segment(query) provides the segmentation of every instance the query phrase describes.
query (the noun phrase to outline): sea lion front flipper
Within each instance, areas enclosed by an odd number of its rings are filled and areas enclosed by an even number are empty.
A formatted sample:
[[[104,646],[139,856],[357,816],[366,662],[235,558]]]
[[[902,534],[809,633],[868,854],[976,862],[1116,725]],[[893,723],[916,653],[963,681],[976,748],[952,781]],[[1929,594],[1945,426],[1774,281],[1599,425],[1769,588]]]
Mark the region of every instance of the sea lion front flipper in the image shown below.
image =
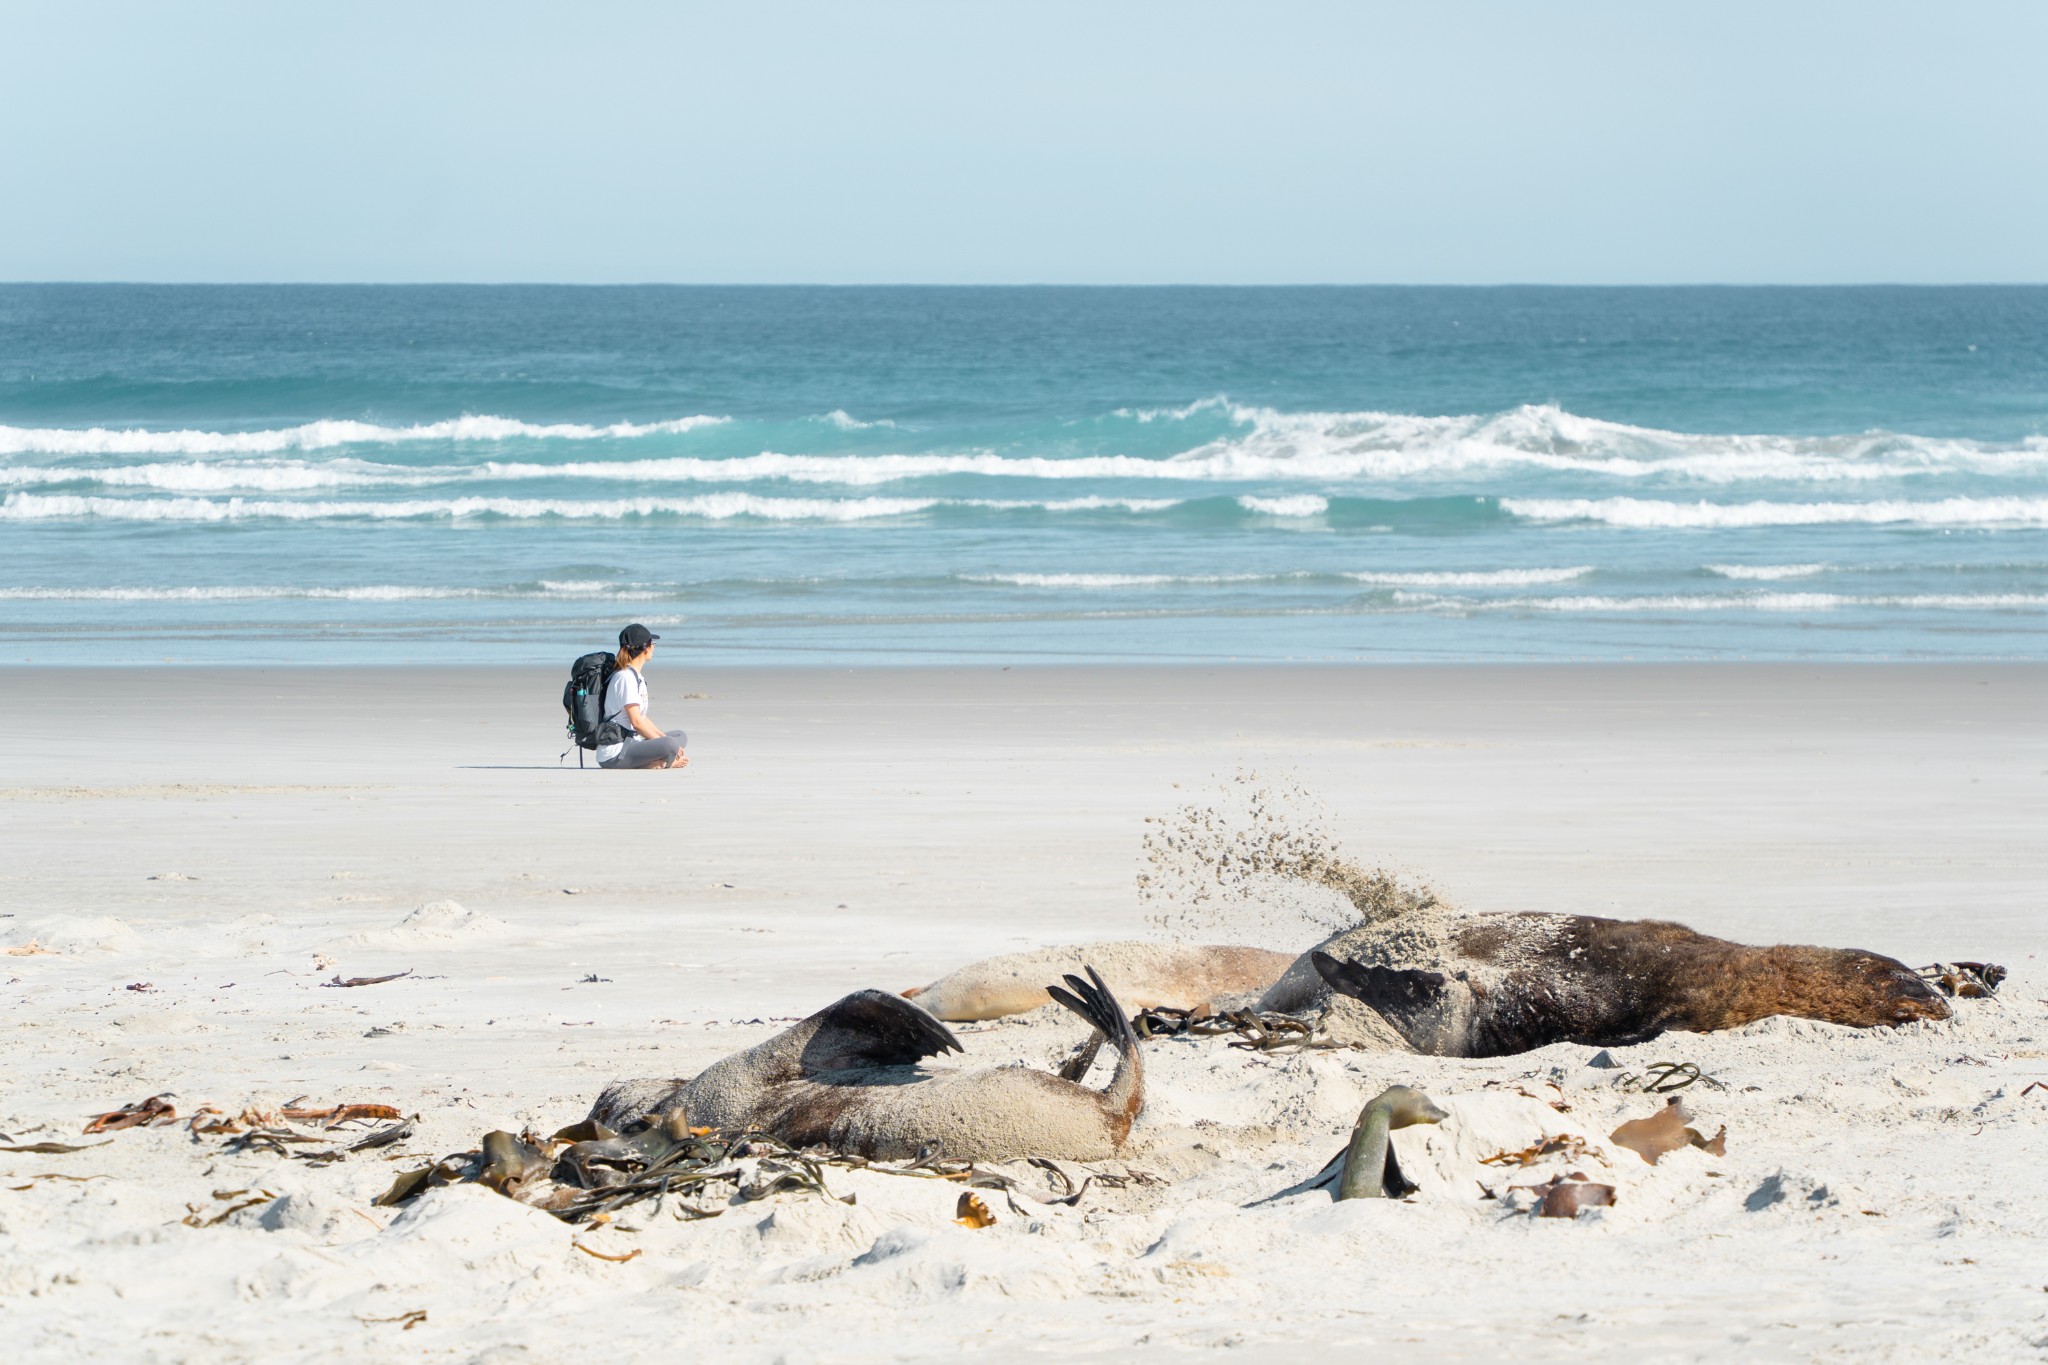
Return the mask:
[[[1448,1047],[1431,1020],[1441,1015],[1450,978],[1439,972],[1422,969],[1401,969],[1341,960],[1319,950],[1311,950],[1311,962],[1333,992],[1360,1000],[1396,1029],[1416,1051],[1436,1055],[1457,1055],[1459,1049]]]
[[[964,1051],[951,1031],[929,1013],[901,997],[870,988],[847,996],[820,1012],[816,1029],[802,1048],[799,1068],[802,1075],[864,1067],[910,1064],[947,1051]]]
[[[1400,1199],[1418,1191],[1420,1187],[1406,1179],[1399,1166],[1394,1147],[1389,1143],[1386,1150],[1382,1178],[1382,1188],[1386,1198]]]
[[[1334,990],[1357,999],[1383,1012],[1407,1013],[1434,1004],[1449,980],[1443,973],[1419,969],[1396,969],[1343,961],[1315,949],[1310,956],[1318,972]]]

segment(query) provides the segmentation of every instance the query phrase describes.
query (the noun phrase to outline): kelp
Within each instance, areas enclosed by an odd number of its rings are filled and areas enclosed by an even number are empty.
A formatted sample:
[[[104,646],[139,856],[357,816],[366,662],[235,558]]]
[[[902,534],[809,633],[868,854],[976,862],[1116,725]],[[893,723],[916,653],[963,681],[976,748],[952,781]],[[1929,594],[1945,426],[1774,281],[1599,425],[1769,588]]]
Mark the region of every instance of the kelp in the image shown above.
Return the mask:
[[[476,1151],[458,1153],[400,1174],[375,1204],[398,1206],[435,1187],[474,1182],[575,1224],[601,1223],[623,1208],[652,1200],[657,1215],[666,1207],[679,1219],[692,1220],[720,1216],[726,1208],[789,1194],[809,1194],[847,1204],[856,1203],[856,1194],[837,1195],[827,1184],[827,1172],[835,1169],[950,1182],[1003,1191],[1016,1211],[1018,1192],[1038,1202],[1075,1206],[1093,1184],[1156,1183],[1158,1178],[1136,1171],[1124,1176],[1095,1172],[1078,1183],[1052,1160],[1034,1159],[1028,1164],[1047,1174],[1048,1191],[1027,1190],[1011,1175],[970,1162],[950,1159],[929,1147],[908,1161],[883,1163],[820,1149],[797,1149],[759,1130],[727,1131],[691,1126],[680,1113],[624,1135],[587,1120],[547,1136],[498,1130],[485,1135]],[[722,1192],[719,1202],[704,1202],[703,1195]]]
[[[413,969],[409,969],[397,973],[368,977],[356,977],[344,979],[338,974],[327,982],[319,983],[323,988],[354,988],[386,983],[412,975]]]
[[[228,1207],[210,1215],[199,1205],[187,1204],[188,1213],[181,1221],[184,1225],[199,1228],[218,1225],[237,1212],[271,1202],[278,1196],[269,1190],[251,1187],[237,1190],[215,1190],[212,1197],[217,1201],[231,1201]]]
[[[157,1095],[114,1111],[103,1113],[91,1118],[81,1131],[87,1135],[138,1127],[167,1124],[175,1121],[178,1117],[174,1107],[169,1102],[170,1094]]]
[[[1649,1064],[1641,1076],[1629,1071],[1616,1078],[1614,1084],[1623,1089],[1651,1093],[1667,1093],[1700,1084],[1712,1089],[1726,1091],[1726,1084],[1691,1062],[1660,1061]]]
[[[1530,1192],[1536,1200],[1531,1216],[1542,1218],[1575,1218],[1579,1212],[1589,1208],[1612,1206],[1617,1200],[1613,1185],[1592,1182],[1581,1172],[1571,1171],[1536,1186],[1509,1186],[1510,1191],[1519,1190]]]
[[[1141,1040],[1178,1036],[1207,1037],[1234,1035],[1230,1047],[1263,1052],[1294,1051],[1337,1048],[1344,1045],[1331,1040],[1316,1022],[1301,1016],[1273,1011],[1235,1010],[1212,1012],[1206,1004],[1192,1009],[1158,1006],[1142,1010],[1131,1019],[1133,1030]]]
[[[1692,1116],[1685,1108],[1680,1097],[1672,1096],[1664,1107],[1649,1117],[1624,1122],[1610,1134],[1610,1140],[1637,1153],[1649,1164],[1655,1165],[1664,1154],[1690,1146],[1699,1148],[1715,1156],[1726,1155],[1726,1126],[1722,1126],[1712,1139],[1705,1138],[1697,1129],[1687,1126]]]
[[[2002,965],[1966,961],[1952,963],[1937,963],[1918,969],[1918,975],[1945,995],[1954,998],[1992,998],[2009,973]]]
[[[7,1152],[33,1154],[67,1154],[107,1145],[113,1140],[109,1139],[105,1142],[75,1145],[46,1141],[28,1144],[0,1145],[0,1152]]]
[[[1547,1157],[1558,1156],[1566,1160],[1577,1160],[1588,1158],[1606,1164],[1605,1159],[1598,1150],[1588,1147],[1584,1139],[1577,1135],[1544,1136],[1531,1146],[1515,1151],[1502,1151],[1480,1159],[1482,1164],[1499,1166],[1528,1167]]]
[[[39,1182],[53,1180],[80,1183],[113,1178],[103,1173],[80,1175],[53,1172],[44,1172],[29,1177],[27,1183],[9,1186],[10,1191],[29,1191]]]

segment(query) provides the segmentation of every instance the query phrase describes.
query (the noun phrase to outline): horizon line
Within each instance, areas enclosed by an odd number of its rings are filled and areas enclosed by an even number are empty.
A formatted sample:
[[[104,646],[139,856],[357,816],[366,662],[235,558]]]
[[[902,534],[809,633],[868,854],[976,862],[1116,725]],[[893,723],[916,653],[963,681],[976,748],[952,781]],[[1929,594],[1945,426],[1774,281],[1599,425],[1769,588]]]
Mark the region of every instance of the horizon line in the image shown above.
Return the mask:
[[[692,281],[661,280],[605,281],[523,280],[290,280],[0,279],[0,288],[53,287],[243,288],[332,288],[773,289],[1089,289],[1112,290],[1162,289],[1559,289],[1991,289],[2048,288],[2048,280],[1919,281],[1898,280],[1774,282],[1696,281],[1566,282],[1547,281],[1433,282],[1340,281],[1238,282],[892,281]]]

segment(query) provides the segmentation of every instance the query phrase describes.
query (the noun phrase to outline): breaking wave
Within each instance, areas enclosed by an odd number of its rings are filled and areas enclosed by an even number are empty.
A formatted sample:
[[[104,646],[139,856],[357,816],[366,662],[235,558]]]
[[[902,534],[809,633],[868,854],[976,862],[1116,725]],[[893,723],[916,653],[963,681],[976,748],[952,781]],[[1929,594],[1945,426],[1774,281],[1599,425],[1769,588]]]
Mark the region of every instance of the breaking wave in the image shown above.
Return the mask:
[[[573,423],[539,424],[489,415],[466,416],[429,423],[395,427],[353,420],[323,420],[287,428],[239,432],[192,430],[155,431],[113,428],[24,428],[0,425],[0,455],[30,453],[66,455],[213,454],[262,454],[290,450],[319,450],[351,445],[439,441],[500,441],[513,439],[572,440],[626,439],[685,432],[730,421],[722,416],[696,415],[651,423],[622,422],[605,425]]]
[[[382,521],[471,518],[614,520],[660,516],[690,517],[717,521],[746,518],[780,521],[852,522],[909,515],[940,508],[957,508],[1054,513],[1102,511],[1159,512],[1183,505],[1180,500],[1089,497],[1038,502],[967,499],[865,497],[846,499],[774,498],[730,491],[682,498],[648,497],[606,500],[479,498],[379,501],[297,501],[185,498],[147,499],[13,493],[0,503],[0,519],[19,521],[83,518],[136,521],[211,522],[269,519],[296,521],[359,519]]]
[[[1583,595],[1497,599],[1454,598],[1421,594],[1395,593],[1396,603],[1413,608],[1464,611],[1534,611],[1568,613],[1633,613],[1746,611],[1800,613],[1858,608],[1889,608],[1915,610],[2007,610],[2048,608],[2048,594],[2012,593],[1958,594],[1854,594],[1761,592],[1748,594],[1607,596]]]
[[[1886,500],[1867,502],[1750,502],[1738,504],[1691,503],[1618,497],[1601,499],[1500,499],[1500,507],[1511,515],[1533,521],[1554,522],[1584,521],[1628,528],[1653,529],[1810,526],[1830,524],[1911,525],[1935,527],[2048,527],[2048,498],[2007,497],[1958,497],[1920,502]]]
[[[1664,480],[1719,485],[1748,482],[1864,483],[1961,473],[2023,477],[2048,471],[2048,437],[2005,445],[1880,431],[1820,437],[1672,432],[1583,417],[1545,404],[1488,415],[1429,416],[1371,411],[1287,412],[1211,398],[1176,409],[1118,410],[1114,417],[1141,425],[1206,418],[1222,432],[1171,455],[1145,456],[1097,451],[1057,457],[987,449],[871,454],[788,453],[769,449],[729,458],[587,460],[571,464],[483,462],[427,470],[376,464],[251,467],[240,471],[252,479],[310,481],[244,484],[256,488],[314,487],[330,471],[334,485],[565,477],[648,482],[738,482],[767,479],[864,485],[950,475],[1042,479],[1157,479],[1215,483],[1385,481],[1482,477],[1531,470],[1596,476],[1626,481]],[[702,414],[649,423],[536,423],[485,414],[403,426],[335,419],[255,432],[0,427],[0,455],[244,457],[423,442],[622,441],[724,426],[743,440],[750,428],[732,418]],[[172,466],[145,466],[147,475],[101,470],[11,471],[15,484],[59,478],[116,481],[186,478]],[[888,419],[864,421],[837,409],[812,420],[845,432],[895,427]],[[1046,431],[1048,445],[1067,445],[1073,430],[1064,424]],[[1090,438],[1113,448],[1120,438],[1113,427]]]

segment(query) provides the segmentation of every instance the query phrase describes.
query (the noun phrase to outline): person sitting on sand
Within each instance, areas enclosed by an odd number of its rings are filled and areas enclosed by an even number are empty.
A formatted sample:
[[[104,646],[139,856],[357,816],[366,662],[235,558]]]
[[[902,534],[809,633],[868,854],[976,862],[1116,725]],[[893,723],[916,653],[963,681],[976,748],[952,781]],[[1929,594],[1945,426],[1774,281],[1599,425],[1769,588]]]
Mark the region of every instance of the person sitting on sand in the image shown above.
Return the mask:
[[[625,733],[619,742],[599,744],[595,752],[600,767],[623,769],[686,767],[688,762],[684,749],[688,738],[683,731],[663,731],[647,715],[648,691],[642,672],[659,637],[637,622],[620,631],[617,669],[606,687],[601,716],[604,722],[616,725]]]

